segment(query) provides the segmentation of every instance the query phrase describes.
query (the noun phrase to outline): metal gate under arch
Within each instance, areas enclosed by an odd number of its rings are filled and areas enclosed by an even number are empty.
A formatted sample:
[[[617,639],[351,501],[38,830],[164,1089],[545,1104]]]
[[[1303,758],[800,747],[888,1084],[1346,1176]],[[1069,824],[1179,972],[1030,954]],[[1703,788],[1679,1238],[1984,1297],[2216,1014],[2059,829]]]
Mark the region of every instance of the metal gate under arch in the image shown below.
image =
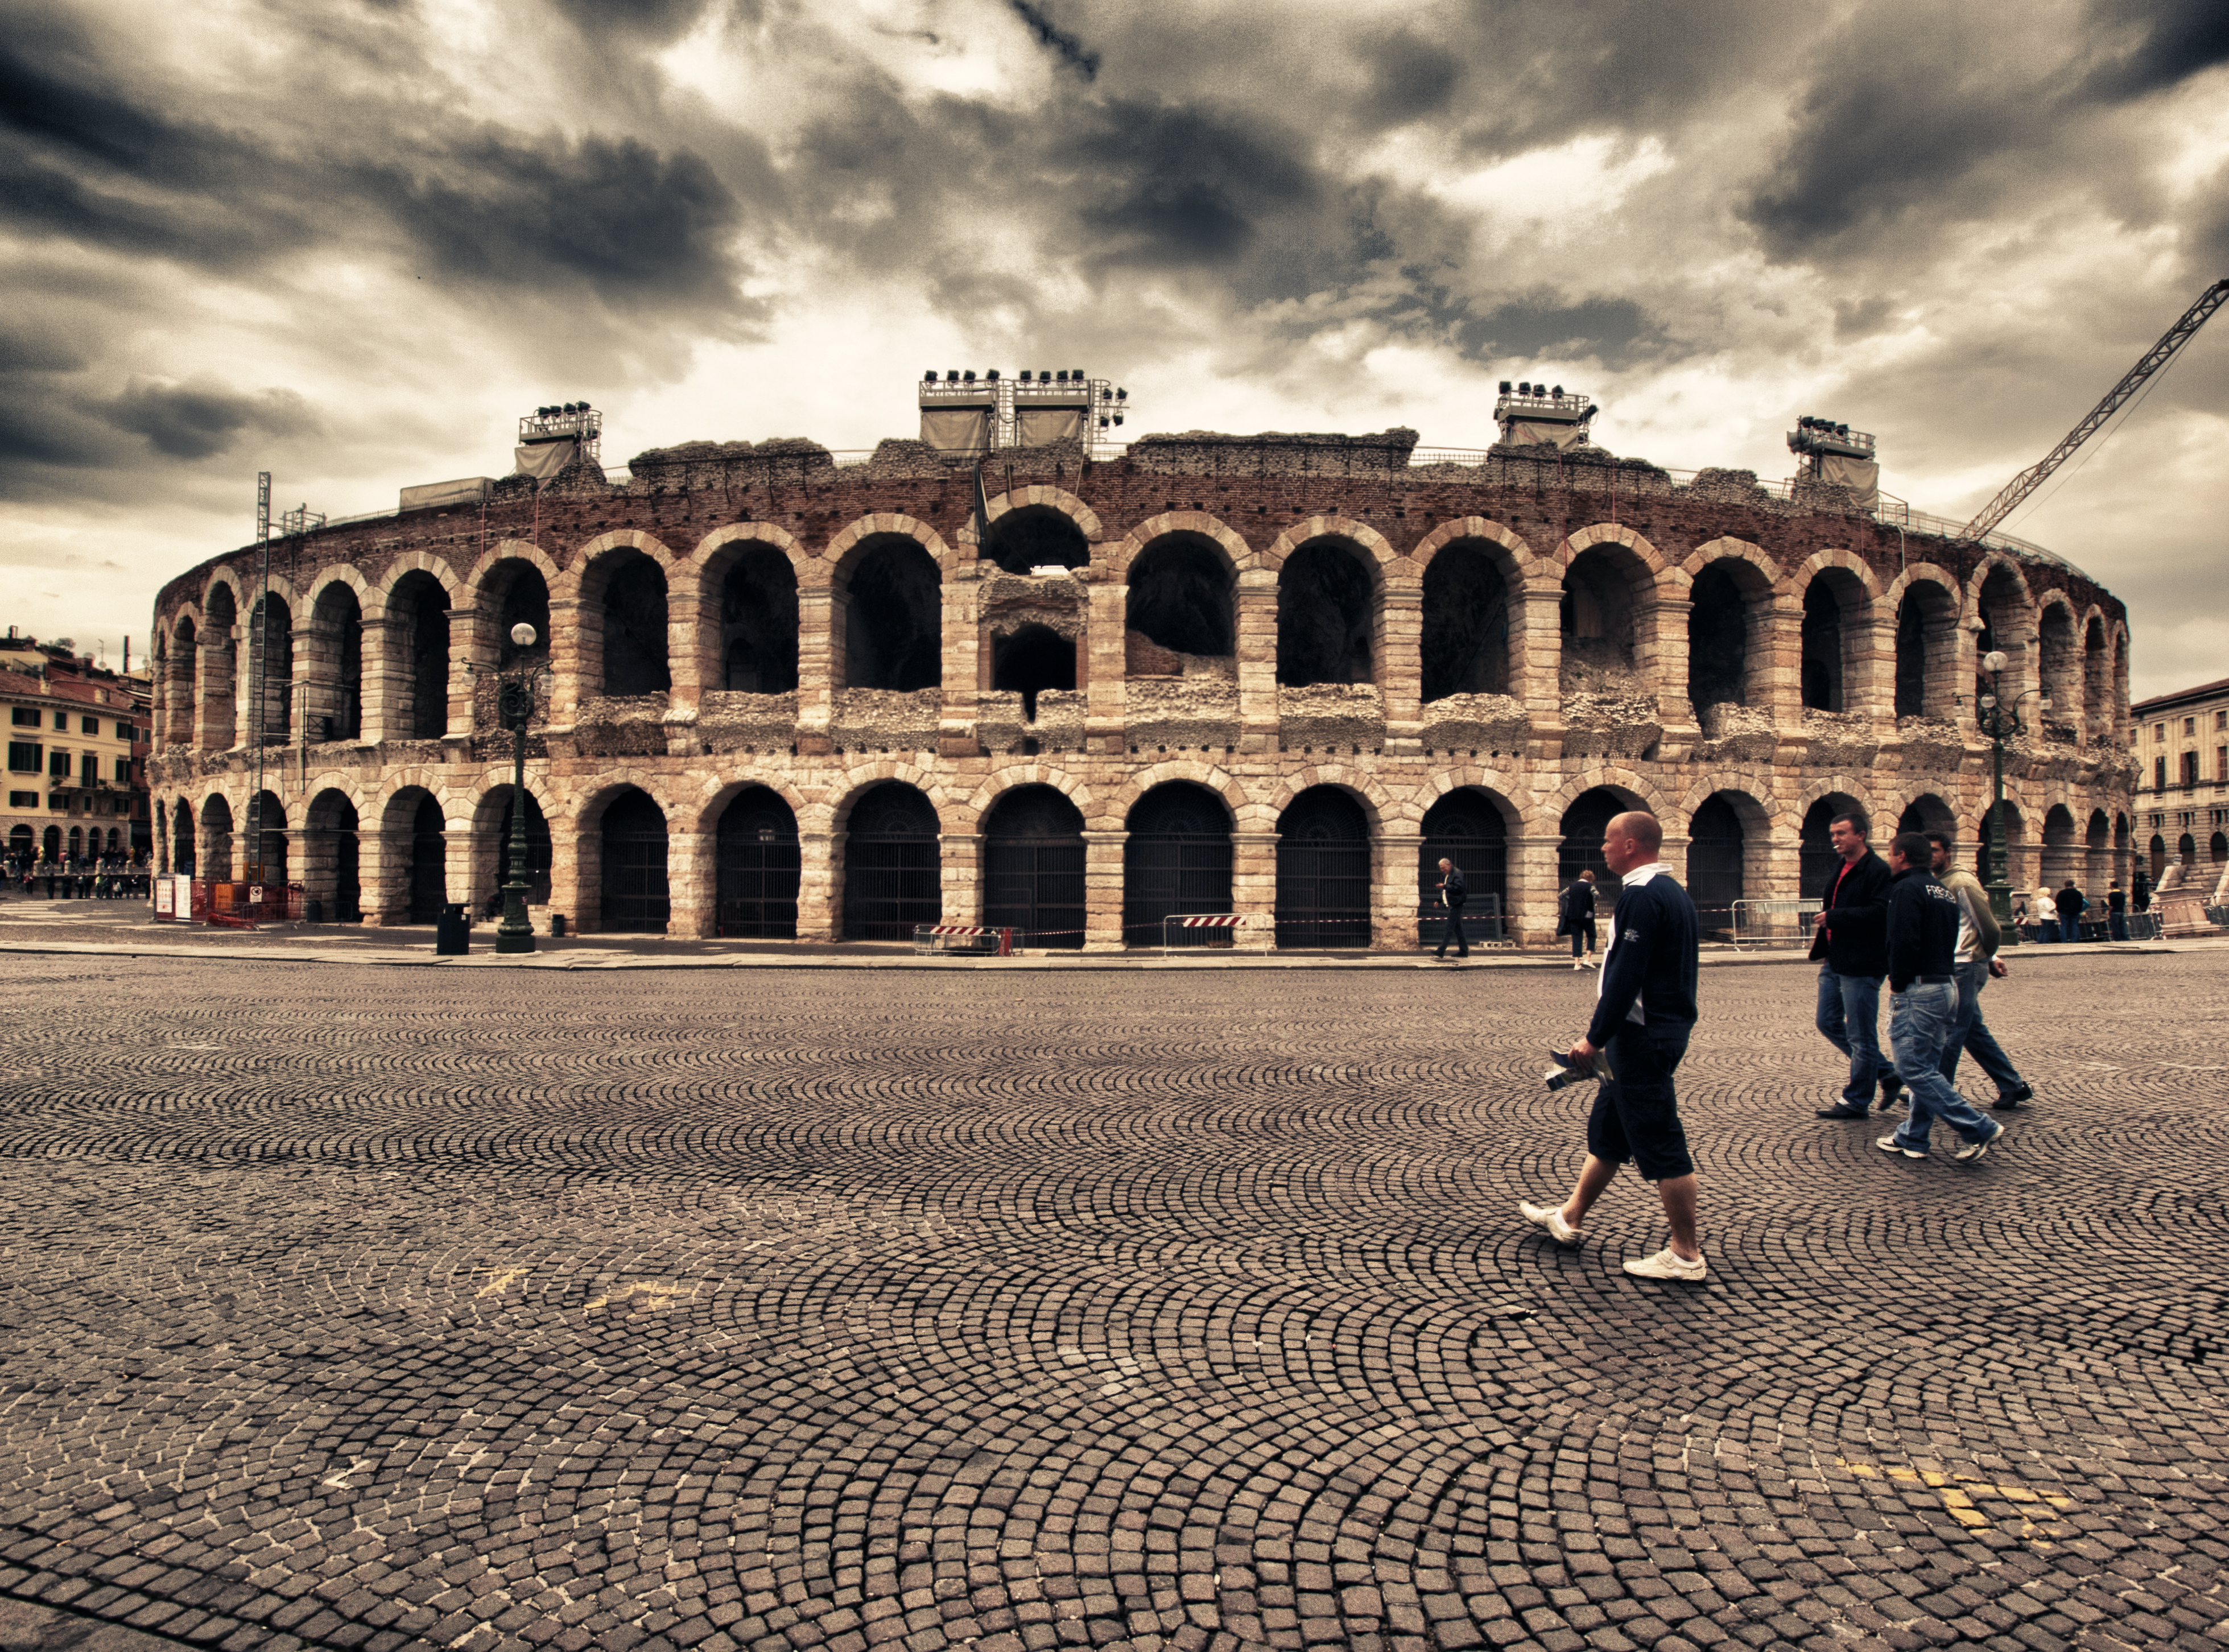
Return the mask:
[[[779,796],[765,787],[741,794],[722,814],[717,833],[716,933],[724,938],[795,939],[802,858],[793,815]]]
[[[1227,816],[1221,800],[1202,787],[1174,781],[1149,792],[1130,812],[1124,855],[1123,936],[1126,946],[1146,947],[1163,945],[1163,920],[1169,916],[1227,913],[1231,910],[1233,858]],[[1171,939],[1180,946],[1228,946],[1229,931],[1187,929]]]
[[[418,804],[413,820],[409,889],[409,921],[414,923],[433,923],[439,919],[446,899],[446,822],[440,805],[429,795]]]
[[[1056,949],[1082,949],[1086,920],[1086,856],[1082,814],[1070,800],[1050,786],[1031,785],[1017,788],[1000,798],[985,821],[983,924],[1026,932],[1025,945]]]
[[[1371,852],[1365,814],[1348,795],[1329,787],[1314,787],[1296,798],[1281,817],[1276,856],[1275,935],[1280,949],[1366,948],[1371,940]]]
[[[607,932],[664,933],[671,916],[667,860],[667,833],[663,813],[648,795],[637,791],[615,801],[606,810],[601,825],[601,855],[600,929]]]
[[[844,938],[862,941],[911,941],[915,928],[941,922],[941,852],[935,809],[920,791],[902,782],[886,782],[872,788],[854,804],[845,840],[844,884]]]

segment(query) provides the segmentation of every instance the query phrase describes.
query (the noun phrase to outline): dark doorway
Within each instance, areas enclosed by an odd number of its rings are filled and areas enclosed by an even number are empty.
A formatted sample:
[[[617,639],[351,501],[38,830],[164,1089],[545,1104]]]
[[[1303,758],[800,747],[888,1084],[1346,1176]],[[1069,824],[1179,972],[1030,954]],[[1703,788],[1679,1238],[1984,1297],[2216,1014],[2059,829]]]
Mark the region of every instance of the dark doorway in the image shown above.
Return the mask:
[[[1019,787],[1000,797],[985,823],[985,925],[1027,930],[1027,945],[1052,948],[1081,949],[1086,919],[1084,821],[1074,804],[1050,786]]]
[[[1423,702],[1429,703],[1458,694],[1501,694],[1509,691],[1509,619],[1507,586],[1498,561],[1475,543],[1460,543],[1442,547],[1427,568],[1423,579],[1421,659]]]
[[[1124,940],[1128,946],[1156,946],[1163,943],[1162,919],[1172,915],[1227,914],[1231,910],[1232,869],[1230,818],[1222,800],[1203,787],[1186,782],[1172,782],[1150,790],[1129,812],[1125,853]],[[1177,945],[1207,946],[1229,945],[1228,931],[1189,930],[1172,937]]]
[[[1731,931],[1733,905],[1744,898],[1745,839],[1739,815],[1725,796],[1714,794],[1698,808],[1691,822],[1687,865],[1687,888],[1701,928],[1707,931]]]
[[[1276,679],[1282,685],[1298,687],[1319,684],[1353,684],[1371,682],[1371,635],[1375,609],[1373,582],[1360,550],[1343,541],[1319,539],[1302,545],[1286,560],[1278,578]]]
[[[1581,794],[1562,817],[1558,863],[1559,887],[1567,886],[1583,870],[1592,869],[1596,876],[1599,909],[1606,912],[1622,885],[1619,878],[1609,871],[1601,852],[1603,835],[1608,821],[1630,807],[1623,799],[1605,788],[1596,787]]]
[[[1037,567],[1080,568],[1089,561],[1089,543],[1080,527],[1068,515],[1046,505],[1028,505],[1006,512],[991,524],[981,556],[1010,574],[1025,575]]]
[[[940,685],[941,679],[941,581],[936,564],[917,541],[898,536],[878,536],[864,549],[845,583],[845,687],[912,692]]]
[[[363,685],[361,608],[354,590],[336,581],[322,589],[312,610],[312,626],[329,652],[331,676],[328,681],[312,686],[305,697],[306,714],[310,720],[309,738],[318,742],[360,739]]]
[[[845,835],[843,933],[847,940],[910,941],[916,928],[942,922],[939,822],[934,807],[921,791],[903,782],[885,781],[864,793],[853,806]]]
[[[1446,940],[1445,910],[1439,903],[1440,858],[1449,858],[1463,873],[1466,886],[1465,932],[1472,942],[1504,940],[1506,894],[1506,828],[1503,815],[1490,799],[1477,791],[1462,788],[1441,797],[1424,817],[1418,862],[1420,946],[1436,948]]]
[[[1075,689],[1076,644],[1044,625],[1025,624],[1011,637],[993,638],[993,690],[1021,692],[1025,721],[1036,721],[1038,693],[1048,690],[1066,691]]]
[[[649,556],[635,552],[621,554],[606,584],[602,603],[602,692],[610,697],[630,697],[664,693],[670,690],[667,585],[664,572]]]
[[[247,879],[269,885],[284,886],[289,880],[289,841],[286,816],[277,796],[267,791],[260,794],[252,814],[249,844],[250,865],[243,871]]]
[[[723,938],[795,939],[802,861],[794,813],[780,795],[764,786],[753,786],[735,796],[722,814],[717,830],[716,933]]]
[[[360,922],[362,918],[360,854],[357,813],[353,805],[343,798],[331,805],[325,829],[331,835],[333,902],[331,921],[339,922]]]
[[[177,805],[173,814],[171,870],[175,872],[193,876],[196,864],[195,818],[190,805],[182,798]]]
[[[1744,594],[1735,570],[1738,559],[1721,558],[1708,564],[1695,579],[1690,590],[1688,692],[1691,706],[1699,716],[1710,704],[1746,703],[1749,615]]]
[[[450,639],[447,592],[433,575],[419,569],[407,575],[397,583],[390,608],[399,609],[403,624],[399,640],[405,665],[408,701],[401,722],[407,738],[439,738],[446,732]]]
[[[666,820],[656,802],[639,789],[628,788],[607,807],[601,820],[601,929],[607,932],[664,933],[671,916]]]
[[[1838,712],[1844,709],[1842,607],[1823,571],[1813,578],[1805,592],[1802,620],[1801,696],[1803,708]]]
[[[1366,948],[1371,939],[1371,853],[1366,813],[1352,796],[1336,787],[1320,785],[1301,793],[1280,816],[1277,852],[1276,933],[1278,948],[1309,949]]]
[[[525,863],[526,903],[533,905],[548,904],[551,899],[553,850],[550,829],[538,802],[529,792],[525,806],[526,844]],[[508,886],[511,877],[512,836],[517,793],[515,787],[507,787],[496,841],[495,887],[498,892]]]
[[[408,919],[413,923],[434,923],[446,900],[446,845],[445,816],[440,804],[429,795],[422,795],[413,814],[409,877]]]
[[[721,652],[723,687],[730,691],[774,694],[794,692],[798,685],[799,609],[795,573],[787,558],[772,547],[761,545],[744,552],[729,569],[721,586]]]
[[[1164,649],[1194,656],[1224,657],[1234,652],[1233,574],[1220,547],[1201,536],[1180,531],[1155,540],[1131,565],[1127,584],[1126,626]]]

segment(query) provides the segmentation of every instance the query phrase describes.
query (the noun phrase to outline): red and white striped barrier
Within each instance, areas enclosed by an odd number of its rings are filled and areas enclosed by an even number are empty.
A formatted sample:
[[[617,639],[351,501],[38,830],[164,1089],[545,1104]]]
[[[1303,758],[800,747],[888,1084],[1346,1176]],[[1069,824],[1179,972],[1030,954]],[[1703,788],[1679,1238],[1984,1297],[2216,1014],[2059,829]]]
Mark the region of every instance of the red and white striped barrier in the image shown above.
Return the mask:
[[[1012,956],[1013,932],[1012,927],[954,925],[923,925],[915,927],[916,951],[942,950],[944,942],[950,940],[997,937],[996,955],[1002,957]]]
[[[1274,926],[1267,921],[1242,914],[1168,914],[1163,920],[1162,951],[1165,955],[1172,951],[1201,945],[1214,949],[1237,949],[1247,937],[1258,937],[1259,950],[1269,950],[1274,943]],[[1179,931],[1229,931],[1227,937],[1180,944],[1176,938]]]
[[[1229,914],[1225,915],[1209,915],[1172,917],[1166,921],[1175,927],[1185,929],[1235,929],[1242,926],[1245,921],[1243,915]]]

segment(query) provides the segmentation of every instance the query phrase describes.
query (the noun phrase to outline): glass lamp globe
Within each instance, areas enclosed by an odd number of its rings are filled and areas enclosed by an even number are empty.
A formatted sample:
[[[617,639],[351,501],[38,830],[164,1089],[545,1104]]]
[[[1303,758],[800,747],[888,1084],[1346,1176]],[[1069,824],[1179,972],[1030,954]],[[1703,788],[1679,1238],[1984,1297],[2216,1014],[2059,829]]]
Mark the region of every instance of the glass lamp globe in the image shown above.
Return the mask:
[[[2007,664],[2007,657],[2002,652],[1992,651],[1982,657],[1981,663],[1983,669],[1993,673],[2001,672]]]
[[[511,629],[510,637],[514,645],[523,648],[531,646],[537,640],[537,632],[532,625],[523,621],[517,624]]]
[[[1980,704],[1982,709],[1987,710],[1994,709],[1997,703],[1997,697],[1993,694],[1986,694],[1980,697]]]

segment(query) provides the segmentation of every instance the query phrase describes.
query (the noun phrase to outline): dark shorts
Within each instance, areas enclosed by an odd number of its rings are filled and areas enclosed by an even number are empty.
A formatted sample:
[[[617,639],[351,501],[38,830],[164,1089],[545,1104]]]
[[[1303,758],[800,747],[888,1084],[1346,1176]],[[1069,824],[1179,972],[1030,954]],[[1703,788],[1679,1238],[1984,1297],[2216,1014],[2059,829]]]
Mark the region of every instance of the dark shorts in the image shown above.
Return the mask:
[[[1661,1181],[1692,1173],[1694,1168],[1676,1106],[1673,1074],[1685,1053],[1686,1039],[1650,1038],[1637,1027],[1615,1034],[1607,1048],[1610,1064],[1617,1077],[1599,1083],[1586,1132],[1589,1153],[1613,1163],[1633,1162],[1643,1180]]]

